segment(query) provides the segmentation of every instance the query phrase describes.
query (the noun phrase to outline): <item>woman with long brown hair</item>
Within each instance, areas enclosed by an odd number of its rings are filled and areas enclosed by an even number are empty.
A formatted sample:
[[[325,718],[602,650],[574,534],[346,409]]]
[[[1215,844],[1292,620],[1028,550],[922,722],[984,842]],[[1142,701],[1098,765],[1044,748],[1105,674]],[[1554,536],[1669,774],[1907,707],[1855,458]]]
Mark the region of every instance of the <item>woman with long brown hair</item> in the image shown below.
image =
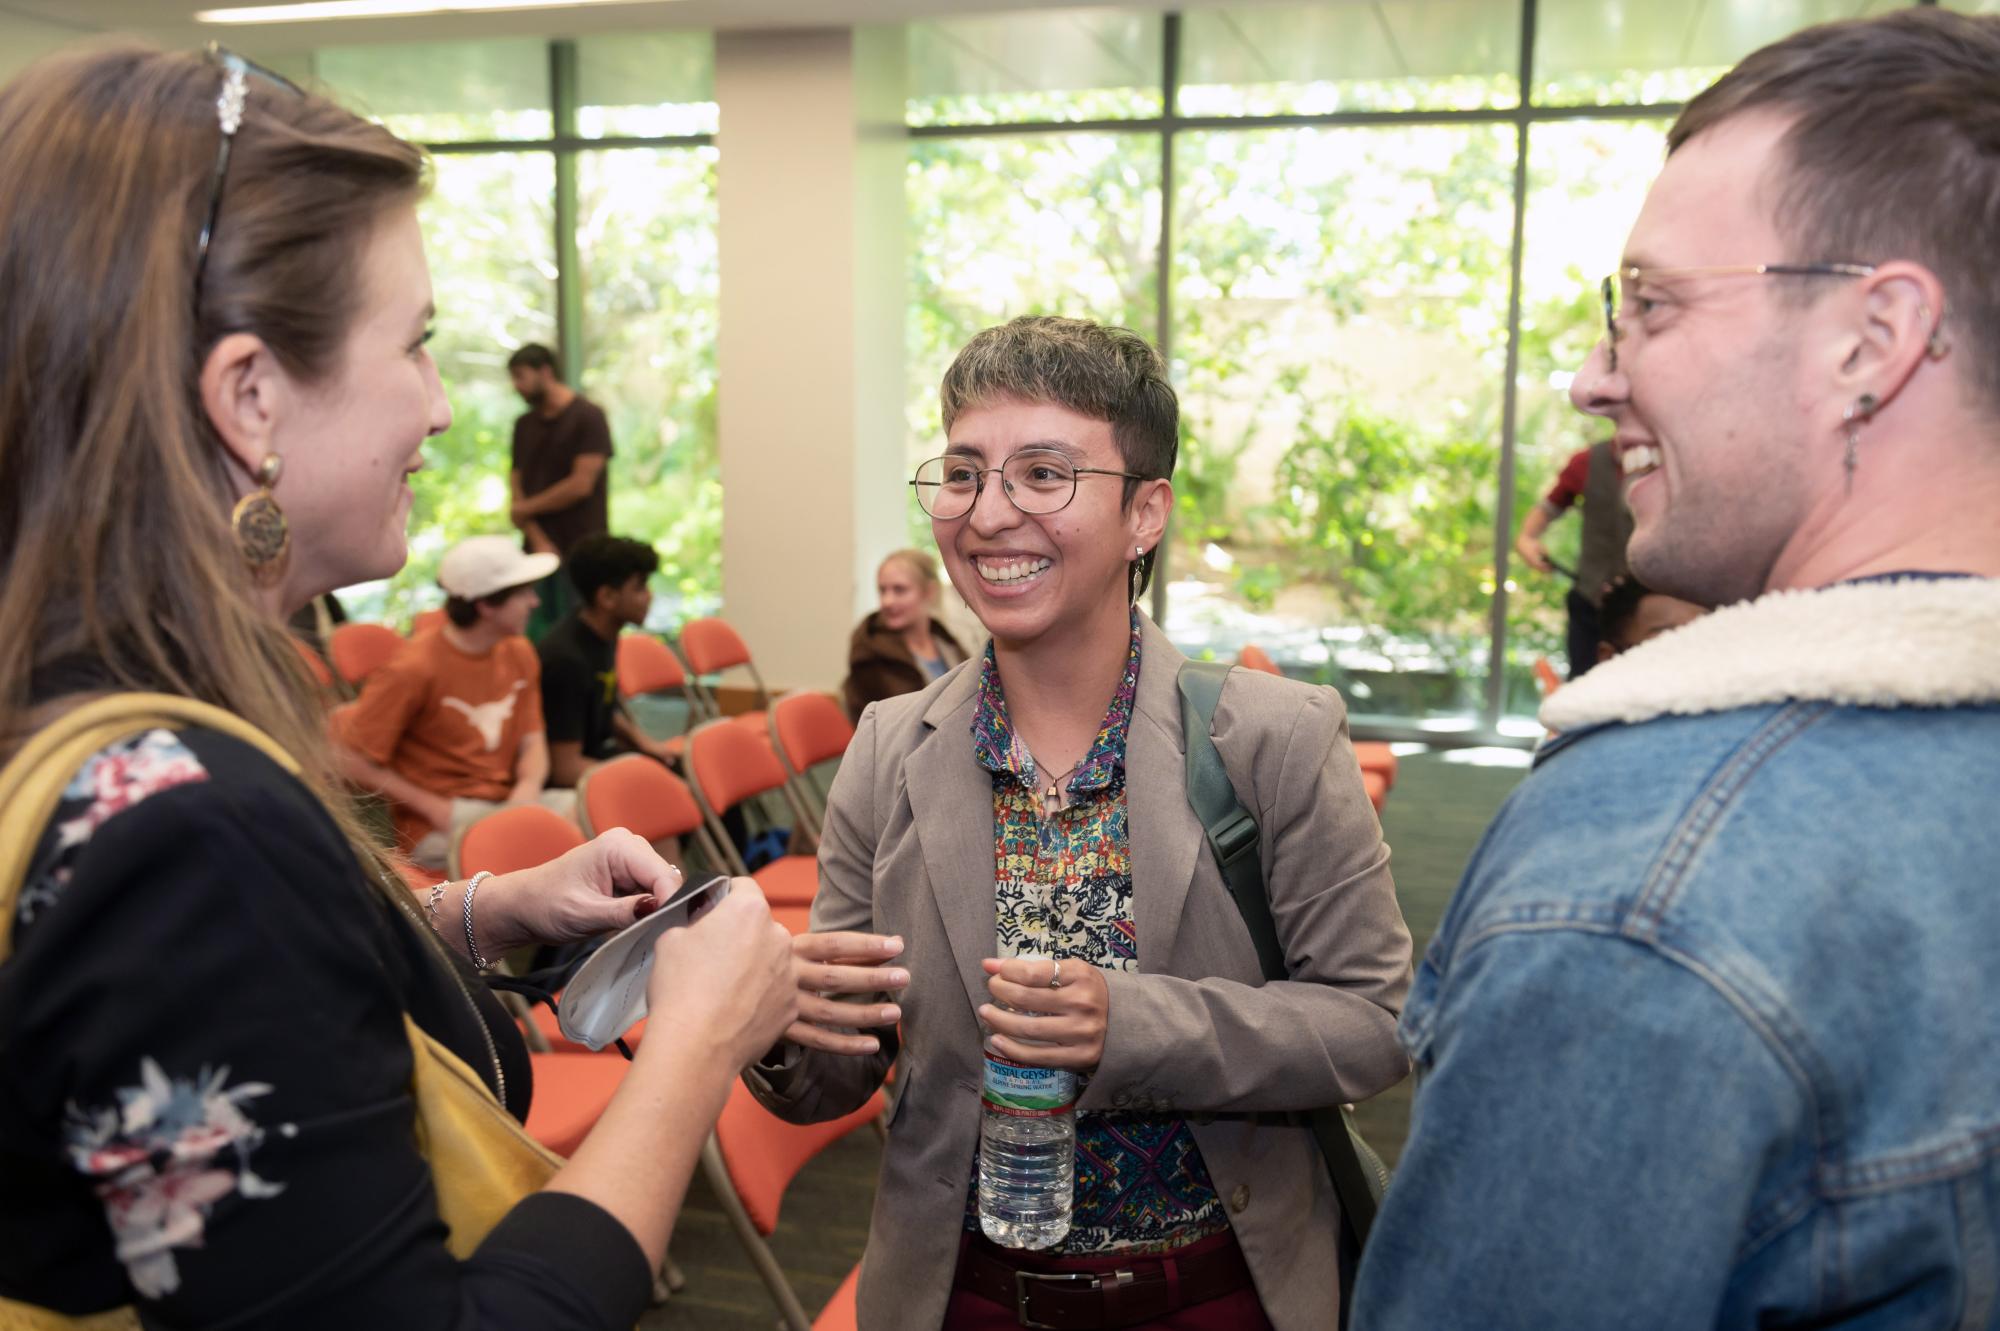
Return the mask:
[[[432,297],[415,214],[426,166],[417,148],[229,54],[175,55],[125,48],[56,58],[0,89],[0,507],[0,1010],[0,1324],[42,1327],[109,1311],[108,1325],[630,1327],[642,1308],[700,1144],[738,1066],[782,1031],[795,1006],[786,939],[753,891],[734,891],[705,921],[661,940],[648,993],[676,1022],[653,1029],[596,1128],[568,1162],[542,1161],[498,1111],[525,1116],[530,1073],[519,1035],[470,966],[525,941],[572,941],[632,922],[678,885],[678,875],[632,835],[613,833],[541,869],[409,893],[342,807],[286,617],[319,592],[392,572],[405,559],[406,477],[451,415],[425,344]]]

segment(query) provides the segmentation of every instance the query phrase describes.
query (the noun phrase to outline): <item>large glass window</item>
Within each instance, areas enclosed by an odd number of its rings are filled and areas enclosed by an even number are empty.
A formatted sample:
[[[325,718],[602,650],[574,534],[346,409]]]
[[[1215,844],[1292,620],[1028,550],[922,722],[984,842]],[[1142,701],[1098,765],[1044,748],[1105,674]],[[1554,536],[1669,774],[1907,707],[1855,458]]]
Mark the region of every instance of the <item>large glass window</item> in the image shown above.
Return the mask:
[[[656,138],[714,134],[719,120],[713,86],[713,38],[709,33],[684,33],[600,35],[580,38],[576,43],[578,89],[577,132],[585,138],[634,137]]]
[[[1255,641],[1295,675],[1339,683],[1362,724],[1380,730],[1535,735],[1534,659],[1562,661],[1565,582],[1525,569],[1510,551],[1519,522],[1571,454],[1602,435],[1565,400],[1570,376],[1599,334],[1595,281],[1611,268],[1663,154],[1663,130],[1682,104],[1749,51],[1805,25],[1898,7],[1893,0],[1333,0],[1208,8],[1157,18],[1086,9],[912,25],[909,46],[910,201],[913,229],[910,377],[913,458],[935,447],[937,381],[952,352],[979,327],[1022,313],[1059,312],[1120,321],[1162,341],[1184,406],[1175,522],[1154,607],[1183,649],[1224,658]],[[1551,531],[1557,557],[1575,557],[1575,519]],[[1065,129],[1066,122],[1121,120],[1116,134]]]
[[[1161,16],[1104,9],[956,19],[910,25],[908,30],[909,118],[913,125],[982,124],[1039,121],[1099,120],[1156,116],[1163,111]]]
[[[437,309],[432,349],[453,413],[452,427],[425,445],[426,467],[413,478],[409,562],[388,585],[378,617],[396,620],[436,600],[435,566],[449,545],[469,534],[506,531],[512,422],[523,408],[508,379],[506,360],[514,348],[528,342],[556,342],[553,225],[554,159],[547,152],[441,156],[434,161],[435,187],[420,212]]]
[[[399,134],[414,141],[432,144],[547,139],[554,131],[547,43],[529,38],[476,41],[322,48],[313,55],[312,74],[355,110],[378,119]]]
[[[1487,654],[1493,487],[1500,443],[1499,357],[1504,353],[1514,140],[1502,126],[1191,132],[1178,137],[1173,349],[1185,416],[1165,626],[1186,649],[1232,655],[1249,640],[1345,689],[1355,710],[1415,717],[1477,717]]]
[[[512,424],[524,408],[507,379],[506,360],[524,342],[541,342],[564,354],[569,380],[606,410],[613,430],[612,523],[615,531],[654,543],[663,557],[655,616],[664,625],[714,608],[720,598],[720,504],[714,420],[717,293],[713,40],[708,33],[640,33],[556,43],[525,39],[319,50],[306,71],[335,96],[433,150],[435,186],[421,213],[438,308],[434,352],[455,413],[452,429],[427,446],[428,467],[415,478],[409,564],[390,582],[354,590],[355,610],[365,617],[395,621],[436,600],[435,567],[444,550],[469,534],[512,531],[508,516]],[[579,140],[615,140],[617,145],[589,149]]]
[[[1516,489],[1511,529],[1517,531],[1530,508],[1547,493],[1571,454],[1609,436],[1610,424],[1578,414],[1567,398],[1571,378],[1603,330],[1599,281],[1616,267],[1626,236],[1664,155],[1665,120],[1580,120],[1535,126],[1530,141],[1515,428]],[[1538,573],[1516,560],[1509,581],[1506,701],[1510,712],[1526,715],[1534,706],[1533,664],[1538,657],[1563,664],[1567,575]],[[1544,538],[1552,556],[1566,569],[1575,570],[1582,521],[1575,512],[1553,523]]]
[[[1022,313],[1063,313],[1150,330],[1156,322],[1160,170],[1158,139],[1078,132],[1031,136],[999,136],[921,141],[914,145],[908,175],[912,303],[909,312],[909,453],[911,464],[942,452],[936,388],[957,349],[980,330]],[[912,539],[927,545],[930,526],[912,506]]]
[[[1806,26],[1905,7],[1892,0],[1539,0],[1536,53],[1537,101],[1551,105],[1679,102],[1697,94],[1748,52]]]
[[[1194,11],[1183,17],[1178,109],[1185,116],[1257,116],[1364,111],[1468,109],[1515,104],[1520,94],[1514,67],[1518,57],[1520,13],[1517,5],[1486,0],[1404,0],[1395,4],[1320,4],[1251,9]]]
[[[722,500],[716,430],[717,286],[715,148],[601,150],[581,155],[578,164],[578,243],[583,284],[584,390],[607,409],[617,452],[612,492],[612,528],[653,542],[662,558],[661,617],[675,622],[714,611],[719,604]]]

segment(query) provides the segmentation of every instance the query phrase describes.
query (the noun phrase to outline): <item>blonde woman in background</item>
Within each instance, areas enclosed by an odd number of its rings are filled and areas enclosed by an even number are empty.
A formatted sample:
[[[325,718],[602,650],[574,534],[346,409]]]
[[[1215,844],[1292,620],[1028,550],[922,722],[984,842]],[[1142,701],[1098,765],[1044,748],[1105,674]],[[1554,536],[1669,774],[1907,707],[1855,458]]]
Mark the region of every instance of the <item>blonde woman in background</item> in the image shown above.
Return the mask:
[[[886,556],[877,572],[879,607],[856,626],[850,643],[849,672],[842,691],[850,716],[857,719],[869,703],[920,690],[966,658],[967,652],[938,616],[942,586],[935,557],[917,549],[903,549]]]

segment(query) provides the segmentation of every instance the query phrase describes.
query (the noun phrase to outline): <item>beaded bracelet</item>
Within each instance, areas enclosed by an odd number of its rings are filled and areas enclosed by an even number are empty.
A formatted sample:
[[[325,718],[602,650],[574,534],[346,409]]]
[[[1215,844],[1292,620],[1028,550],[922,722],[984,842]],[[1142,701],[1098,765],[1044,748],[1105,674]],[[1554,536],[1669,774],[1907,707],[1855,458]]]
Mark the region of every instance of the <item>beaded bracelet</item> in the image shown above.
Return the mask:
[[[482,871],[475,874],[467,884],[463,900],[463,924],[468,957],[477,969],[486,970],[490,964],[480,951],[477,944],[474,929],[473,903],[475,894],[484,881],[492,877],[491,871]]]

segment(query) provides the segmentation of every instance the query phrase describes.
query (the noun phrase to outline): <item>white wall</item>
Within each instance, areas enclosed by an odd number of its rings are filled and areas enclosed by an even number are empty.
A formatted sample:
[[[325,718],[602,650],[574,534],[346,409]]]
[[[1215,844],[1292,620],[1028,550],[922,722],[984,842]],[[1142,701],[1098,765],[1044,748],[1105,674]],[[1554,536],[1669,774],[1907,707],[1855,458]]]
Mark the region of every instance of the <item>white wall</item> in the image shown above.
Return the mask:
[[[718,423],[724,496],[724,613],[745,637],[765,679],[775,686],[832,688],[843,675],[847,640],[858,611],[871,603],[874,561],[902,542],[902,147],[881,126],[900,123],[901,105],[884,106],[883,61],[897,59],[895,43],[868,31],[828,30],[719,34],[716,54],[720,294]]]

